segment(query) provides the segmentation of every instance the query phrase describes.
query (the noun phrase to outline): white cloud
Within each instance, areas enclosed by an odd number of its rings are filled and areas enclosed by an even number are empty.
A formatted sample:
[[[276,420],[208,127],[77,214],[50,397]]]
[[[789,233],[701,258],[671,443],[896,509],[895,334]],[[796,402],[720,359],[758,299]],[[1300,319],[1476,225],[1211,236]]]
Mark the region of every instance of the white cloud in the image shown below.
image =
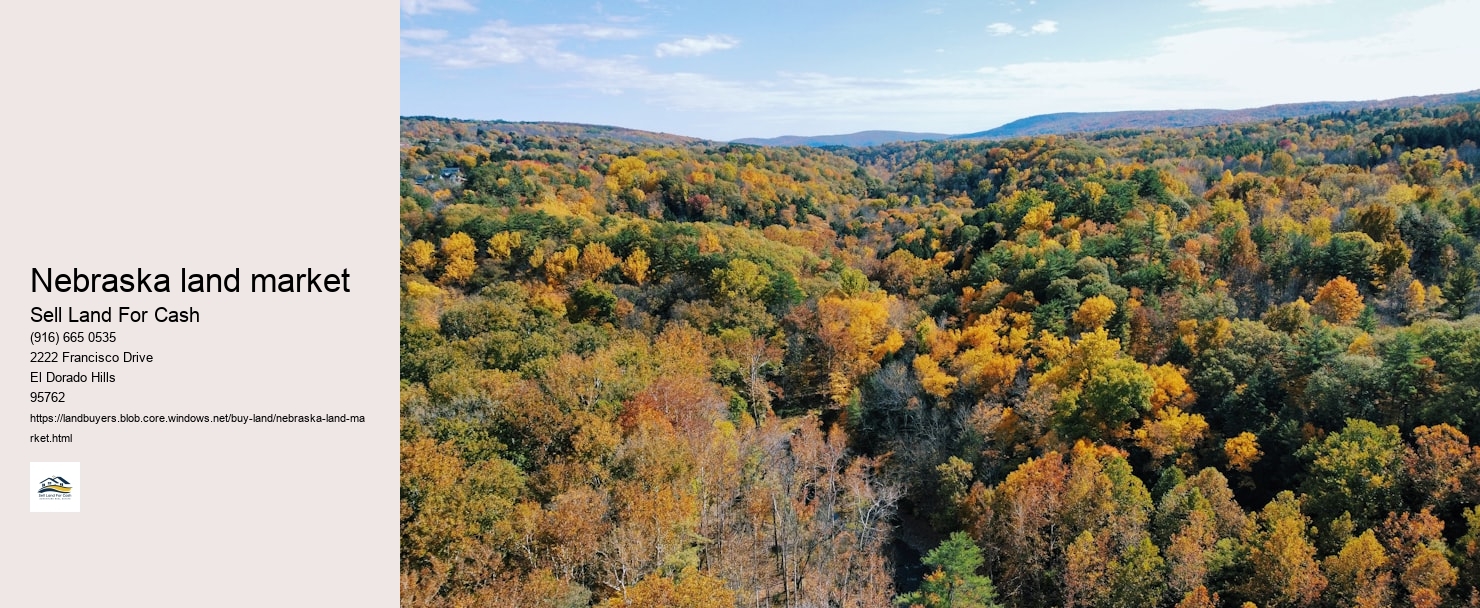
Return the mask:
[[[559,45],[565,39],[581,39],[601,41],[638,38],[644,33],[637,29],[604,25],[576,24],[551,24],[524,26],[515,26],[502,19],[487,24],[457,40],[446,40],[445,32],[439,36],[431,33],[440,30],[403,30],[402,35],[402,56],[423,59],[446,68],[475,68],[531,61],[546,67],[558,68],[583,62],[585,58],[560,50]]]
[[[811,73],[783,73],[764,79],[728,79],[700,73],[653,71],[637,57],[589,58],[561,50],[559,41],[575,37],[636,36],[642,32],[605,32],[574,25],[515,27],[499,21],[464,39],[414,45],[403,38],[403,54],[447,67],[473,67],[530,61],[564,76],[557,86],[600,93],[629,95],[661,112],[695,112],[711,116],[715,131],[695,134],[711,137],[757,136],[785,132],[846,132],[872,128],[949,132],[975,131],[1034,114],[1050,112],[1250,107],[1302,101],[1371,99],[1480,89],[1480,71],[1453,69],[1455,58],[1469,56],[1470,31],[1480,19],[1480,3],[1456,0],[1397,15],[1377,34],[1334,39],[1329,32],[1295,32],[1253,27],[1228,27],[1195,31],[1158,39],[1152,52],[1139,57],[1083,61],[1043,61],[987,65],[976,72],[947,76],[899,75],[872,77]],[[1237,49],[1238,65],[1293,65],[1302,69],[1251,71],[1230,68],[1229,49]]]
[[[1335,0],[1197,0],[1196,4],[1209,11],[1220,12],[1240,10],[1267,9],[1273,8],[1279,9],[1313,5],[1330,4]]]
[[[1011,24],[1003,22],[996,22],[986,26],[986,31],[993,36],[1003,36],[1016,34],[1024,36],[1055,34],[1058,30],[1058,21],[1043,19],[1026,29],[1021,29]]]
[[[1000,22],[996,22],[986,26],[986,31],[993,36],[1002,36],[1012,34],[1016,32],[1016,28],[1011,24]]]
[[[407,29],[400,32],[401,38],[408,40],[427,42],[434,42],[444,40],[448,35],[447,30],[433,29]]]
[[[653,89],[647,93],[654,102],[673,109],[751,112],[758,124],[789,121],[821,132],[881,128],[966,132],[991,127],[1010,120],[1047,112],[1249,107],[1302,101],[1374,99],[1480,89],[1480,72],[1452,70],[1453,58],[1467,53],[1467,32],[1480,18],[1480,5],[1456,1],[1416,11],[1393,21],[1385,33],[1344,39],[1252,28],[1219,28],[1159,39],[1154,53],[1138,58],[1091,61],[1030,62],[989,66],[971,75],[951,77],[862,78],[821,74],[783,74],[775,80],[744,83],[724,82],[691,75],[683,87]],[[1277,65],[1319,57],[1319,69],[1252,73],[1226,68],[1229,48],[1241,49],[1240,61],[1253,65]],[[757,126],[740,135],[764,134]]]
[[[400,0],[401,9],[404,13],[412,15],[425,14],[441,11],[472,12],[477,11],[470,0]]]
[[[726,50],[736,47],[740,41],[732,37],[724,35],[709,35],[702,38],[685,37],[675,41],[658,44],[655,48],[655,56],[660,57],[690,57],[697,56],[720,50]]]

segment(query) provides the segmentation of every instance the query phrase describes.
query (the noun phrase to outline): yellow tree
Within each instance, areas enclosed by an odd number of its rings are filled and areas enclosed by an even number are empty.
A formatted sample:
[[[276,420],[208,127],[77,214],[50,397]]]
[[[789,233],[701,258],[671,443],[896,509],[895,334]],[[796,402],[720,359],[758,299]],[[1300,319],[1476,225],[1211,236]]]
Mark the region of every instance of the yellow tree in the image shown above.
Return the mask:
[[[1244,432],[1225,441],[1224,448],[1225,455],[1231,468],[1242,471],[1248,471],[1252,466],[1262,455],[1256,436],[1249,432]]]
[[[466,282],[472,275],[476,268],[475,258],[476,248],[473,239],[463,232],[457,232],[441,240],[441,252],[443,267],[443,280],[450,283],[461,284]]]
[[[1347,541],[1338,554],[1325,558],[1322,565],[1331,583],[1330,590],[1337,604],[1367,608],[1376,608],[1389,605],[1392,574],[1387,570],[1388,558],[1373,531],[1369,530]]]
[[[718,237],[715,233],[706,230],[700,237],[698,243],[700,252],[706,254],[719,253],[723,251],[723,248]]]
[[[736,605],[735,593],[726,587],[723,580],[699,571],[694,566],[688,566],[678,576],[678,581],[657,573],[650,574],[631,587],[622,596],[610,598],[605,605],[609,608],[728,608]]]
[[[1355,284],[1342,276],[1338,276],[1325,284],[1317,291],[1312,308],[1314,312],[1337,324],[1349,324],[1359,316],[1364,307],[1363,300]]]
[[[579,259],[579,267],[582,273],[588,276],[593,277],[600,275],[618,263],[618,259],[608,246],[599,242],[591,242],[586,245],[581,252]]]
[[[522,233],[518,232],[503,231],[498,233],[491,237],[487,248],[487,252],[492,259],[502,262],[510,259],[514,250],[519,248],[522,244]]]
[[[1083,301],[1072,317],[1075,324],[1087,331],[1097,329],[1103,326],[1116,311],[1116,306],[1114,302],[1104,295],[1095,295]]]
[[[571,271],[575,269],[580,255],[575,246],[571,245],[562,250],[555,251],[547,255],[543,265],[547,279],[551,285],[558,285]]]
[[[651,262],[647,254],[640,248],[635,248],[622,264],[621,270],[624,277],[638,285],[642,285],[647,278]]]
[[[817,302],[818,336],[829,352],[829,392],[834,402],[841,405],[847,402],[857,379],[877,368],[883,358],[899,349],[903,344],[903,336],[889,324],[889,311],[890,297],[882,292],[868,291],[851,297],[843,294],[828,294]]]
[[[1200,585],[1186,594],[1178,604],[1174,608],[1214,608],[1219,605],[1219,594],[1214,593],[1210,596],[1205,586]]]
[[[1153,458],[1159,461],[1171,456],[1185,454],[1195,447],[1208,430],[1208,425],[1201,414],[1189,414],[1174,406],[1169,406],[1156,411],[1153,418],[1133,434],[1138,444],[1149,452]]]
[[[1051,227],[1055,211],[1055,205],[1051,202],[1045,202],[1029,209],[1023,218],[1020,229],[1020,233],[1026,232],[1032,230],[1046,230]]]
[[[417,240],[403,247],[402,255],[402,265],[404,270],[408,272],[423,272],[431,268],[435,261],[436,248],[433,244],[424,240]]]
[[[1015,313],[999,308],[979,318],[970,326],[959,332],[941,332],[935,337],[938,346],[965,347],[964,351],[954,357],[953,366],[963,384],[974,388],[980,393],[1003,394],[1011,384],[1023,364],[1032,322],[1029,313]],[[932,344],[932,353],[937,349]]]
[[[1414,279],[1409,284],[1405,292],[1405,309],[1412,311],[1420,311],[1424,306],[1426,298],[1426,291],[1420,280]]]
[[[1259,517],[1261,528],[1250,550],[1250,562],[1253,567],[1253,575],[1247,582],[1250,595],[1264,598],[1269,606],[1303,607],[1313,605],[1328,585],[1328,580],[1321,572],[1315,560],[1316,549],[1311,543],[1306,533],[1310,521],[1301,513],[1299,500],[1289,491],[1284,491],[1264,507]]]
[[[614,193],[619,194],[625,193],[636,189],[640,191],[649,186],[653,181],[653,173],[648,170],[647,163],[640,158],[634,157],[626,157],[613,161],[609,166],[605,183],[608,189]]]
[[[1154,389],[1151,396],[1151,402],[1153,410],[1159,410],[1166,407],[1186,408],[1196,400],[1196,396],[1178,368],[1171,364],[1159,364],[1161,365],[1148,366],[1147,370],[1154,382]]]
[[[913,366],[919,381],[926,392],[938,398],[943,399],[949,397],[958,379],[943,371],[935,360],[927,354],[921,354],[914,359]]]

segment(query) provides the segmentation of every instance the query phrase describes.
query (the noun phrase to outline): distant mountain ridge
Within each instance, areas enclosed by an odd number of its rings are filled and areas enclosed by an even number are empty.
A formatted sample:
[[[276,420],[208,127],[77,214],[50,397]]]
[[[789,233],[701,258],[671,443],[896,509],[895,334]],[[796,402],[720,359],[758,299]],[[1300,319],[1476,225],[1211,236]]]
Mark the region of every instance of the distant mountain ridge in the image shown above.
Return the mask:
[[[1030,116],[984,131],[954,135],[897,131],[867,131],[851,134],[816,136],[785,136],[773,138],[748,138],[732,140],[737,143],[767,146],[825,146],[829,145],[866,146],[900,142],[951,139],[1003,139],[1015,137],[1128,129],[1182,128],[1303,117],[1343,111],[1480,102],[1480,89],[1459,93],[1404,97],[1381,100],[1347,101],[1324,101],[1284,104],[1232,110],[1206,109],[1055,113]]]
[[[770,138],[744,138],[725,143],[786,147],[802,146],[815,147],[839,146],[863,147],[902,142],[950,140],[1000,139],[1051,134],[1081,133],[1114,130],[1145,130],[1163,128],[1182,128],[1303,117],[1343,111],[1480,102],[1480,89],[1465,92],[1361,101],[1326,101],[1284,104],[1234,110],[1202,109],[1097,112],[1071,112],[1036,115],[1016,120],[992,129],[964,134],[871,130],[848,134],[809,136],[792,135]],[[458,136],[459,140],[474,141],[484,132],[501,132],[525,136],[602,138],[640,144],[687,144],[713,140],[613,126],[560,122],[515,122],[500,120],[465,120],[428,116],[403,116],[402,121],[403,145],[410,145],[418,130],[410,126],[417,122],[459,123],[466,126],[467,132]]]
[[[783,136],[772,138],[746,138],[733,140],[734,143],[768,146],[810,146],[814,147],[831,146],[843,146],[862,147],[897,142],[944,140],[953,137],[949,134],[878,130],[871,130],[848,134],[809,136]]]

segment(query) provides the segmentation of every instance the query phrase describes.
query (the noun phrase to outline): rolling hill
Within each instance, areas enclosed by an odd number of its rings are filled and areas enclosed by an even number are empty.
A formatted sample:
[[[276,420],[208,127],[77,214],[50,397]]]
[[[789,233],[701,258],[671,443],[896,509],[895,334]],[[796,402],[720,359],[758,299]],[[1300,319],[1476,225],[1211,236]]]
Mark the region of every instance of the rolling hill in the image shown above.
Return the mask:
[[[896,142],[945,140],[954,137],[948,134],[877,130],[870,130],[849,134],[810,136],[783,136],[771,138],[746,138],[734,140],[734,143],[768,146],[810,146],[814,147],[837,146],[863,147]]]
[[[1480,101],[1480,90],[1459,93],[1404,97],[1384,100],[1307,102],[1240,109],[1200,109],[1057,113],[1036,115],[1017,120],[992,129],[957,135],[895,131],[865,131],[851,134],[816,136],[787,136],[772,138],[748,138],[733,140],[737,143],[770,146],[822,146],[837,145],[862,147],[886,143],[950,139],[1002,139],[1025,136],[1131,129],[1182,128],[1302,117],[1337,112],[1368,109],[1427,106]]]
[[[419,131],[410,127],[417,124],[434,123],[457,126],[454,135],[459,139],[476,140],[478,134],[486,132],[502,132],[521,136],[576,137],[586,139],[608,139],[636,144],[661,145],[672,145],[704,141],[699,138],[613,126],[544,121],[520,122],[497,120],[469,121],[431,116],[410,116],[401,118],[403,141],[409,142],[423,139]]]

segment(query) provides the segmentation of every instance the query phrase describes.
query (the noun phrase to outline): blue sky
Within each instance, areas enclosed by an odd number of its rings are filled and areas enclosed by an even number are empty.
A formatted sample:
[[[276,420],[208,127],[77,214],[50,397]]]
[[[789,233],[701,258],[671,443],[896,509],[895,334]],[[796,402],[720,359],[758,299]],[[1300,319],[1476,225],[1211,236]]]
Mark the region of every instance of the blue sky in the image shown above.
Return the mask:
[[[1302,101],[1373,99],[1480,89],[1474,29],[1480,22],[1480,3],[1473,0],[1185,0],[1130,2],[1047,0],[1004,0],[675,2],[666,0],[541,1],[529,0],[401,0],[401,113],[478,119],[539,120],[606,124],[715,139],[844,133],[872,129],[960,133],[985,130],[1025,116],[1047,112],[1198,108],[1236,108]]]

